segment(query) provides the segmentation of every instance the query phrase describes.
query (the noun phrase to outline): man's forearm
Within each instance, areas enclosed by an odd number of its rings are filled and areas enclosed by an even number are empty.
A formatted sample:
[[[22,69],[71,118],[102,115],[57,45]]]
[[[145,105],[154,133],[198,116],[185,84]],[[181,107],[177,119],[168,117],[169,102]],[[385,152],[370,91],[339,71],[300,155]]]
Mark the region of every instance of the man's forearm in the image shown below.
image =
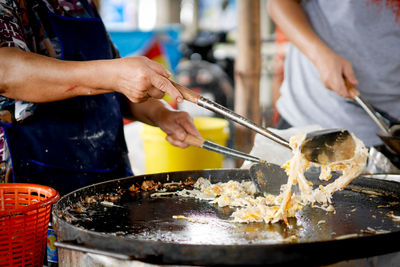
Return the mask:
[[[126,108],[124,111],[124,116],[131,120],[135,120],[140,121],[153,126],[158,126],[158,121],[161,120],[163,116],[170,108],[165,101],[151,98],[146,101],[141,103],[133,103],[126,99],[127,103]]]
[[[300,4],[301,0],[268,0],[268,11],[271,17],[292,43],[297,47],[315,64],[318,59],[319,54],[329,51],[330,49],[316,34],[312,28],[304,11]]]
[[[23,51],[17,48],[0,48],[0,94],[9,98],[33,102],[46,102],[60,100],[82,95],[101,94],[109,91],[101,88],[100,77],[95,75],[90,75],[90,73],[96,73],[96,68],[100,67],[89,62],[84,62],[64,61]]]

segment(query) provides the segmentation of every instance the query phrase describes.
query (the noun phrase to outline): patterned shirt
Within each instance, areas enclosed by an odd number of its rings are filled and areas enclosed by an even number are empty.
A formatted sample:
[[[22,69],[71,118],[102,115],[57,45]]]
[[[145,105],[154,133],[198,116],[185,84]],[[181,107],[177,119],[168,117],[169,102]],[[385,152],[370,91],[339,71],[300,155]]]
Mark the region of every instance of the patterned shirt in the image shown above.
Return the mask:
[[[0,0],[0,47],[17,47],[24,51],[31,52],[56,58],[61,58],[62,55],[58,38],[54,33],[51,25],[46,18],[48,10],[58,15],[79,18],[98,18],[99,16],[92,0]],[[33,114],[37,104],[21,101],[14,100],[0,95],[0,117],[2,117],[4,112],[10,112],[13,121],[21,121]],[[11,162],[7,142],[5,141],[4,130],[0,126],[0,181],[6,181],[5,178],[11,167]]]
[[[50,23],[41,16],[41,9],[46,8],[52,12],[64,16],[68,16],[80,18],[98,17],[95,7],[91,0],[86,2],[75,0],[0,0],[0,47],[17,47],[23,50],[60,59],[61,53],[60,45],[58,39],[52,30]],[[6,97],[0,96],[0,110],[7,109],[11,111],[16,121],[21,121],[32,114],[36,105],[35,104],[22,101],[15,101]],[[85,3],[90,4],[94,11],[85,8]]]

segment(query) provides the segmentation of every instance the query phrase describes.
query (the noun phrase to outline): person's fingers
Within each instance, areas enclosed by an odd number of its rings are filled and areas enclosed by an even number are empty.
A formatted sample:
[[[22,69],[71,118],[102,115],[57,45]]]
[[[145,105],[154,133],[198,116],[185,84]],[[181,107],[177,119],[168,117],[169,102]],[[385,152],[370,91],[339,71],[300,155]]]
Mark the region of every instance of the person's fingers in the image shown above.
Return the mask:
[[[175,98],[177,102],[180,103],[183,101],[183,97],[181,93],[174,87],[168,79],[162,76],[158,75],[151,75],[151,82],[154,87],[162,91],[163,92],[168,93],[174,100]]]
[[[351,97],[347,88],[345,84],[345,82],[343,78],[338,78],[338,79],[335,86],[335,90],[339,95],[344,97],[349,98]]]
[[[201,137],[200,133],[196,128],[193,122],[193,118],[186,112],[182,111],[174,111],[168,110],[164,115],[163,119],[159,122],[158,126],[167,134],[166,140],[175,146],[181,147],[183,148],[189,146],[184,142],[187,134],[195,135],[193,136]]]
[[[359,84],[355,76],[354,71],[350,62],[345,62],[345,64],[343,66],[343,82],[347,92],[342,96],[349,98],[354,98],[355,94],[356,94],[357,90],[352,89]]]
[[[151,97],[154,98],[158,99],[162,99],[164,97],[165,93],[161,91],[156,88],[153,87],[149,89],[147,94]]]
[[[140,103],[144,102],[148,100],[149,96],[140,97],[140,98],[129,96],[126,97],[130,100],[128,101],[131,101],[133,103]]]
[[[183,142],[186,137],[186,133],[187,134],[185,129],[178,123],[177,123],[174,130],[172,134],[173,134],[174,139],[178,140]]]
[[[187,113],[183,113],[185,114],[181,115],[185,117],[179,121],[179,124],[183,127],[186,132],[195,136],[200,137],[202,137],[201,136],[198,130],[195,126],[193,120],[193,118]]]
[[[354,71],[351,64],[349,63],[350,64],[345,64],[343,67],[343,75],[346,80],[353,86],[357,86],[358,84],[358,82],[354,73]]]
[[[185,148],[189,146],[189,145],[180,140],[176,139],[176,138],[175,134],[174,136],[170,135],[167,135],[166,138],[167,141],[171,144],[178,147]]]
[[[169,78],[172,74],[166,69],[165,69],[163,65],[150,59],[146,58],[146,64],[153,70],[157,73],[167,78]]]
[[[351,96],[345,83],[345,79],[344,76],[343,71],[341,68],[337,68],[334,72],[333,70],[329,75],[326,75],[324,80],[323,80],[325,87],[333,91],[342,97],[351,98]]]
[[[145,92],[140,92],[133,90],[128,93],[125,94],[125,95],[131,102],[136,103],[140,103],[146,101],[150,96]]]
[[[138,82],[129,80],[122,80],[118,86],[118,92],[119,92],[125,95],[129,98],[137,98],[139,99],[147,96],[148,95],[147,90],[148,92],[148,88],[152,85],[149,78],[146,82],[146,79],[142,79]]]

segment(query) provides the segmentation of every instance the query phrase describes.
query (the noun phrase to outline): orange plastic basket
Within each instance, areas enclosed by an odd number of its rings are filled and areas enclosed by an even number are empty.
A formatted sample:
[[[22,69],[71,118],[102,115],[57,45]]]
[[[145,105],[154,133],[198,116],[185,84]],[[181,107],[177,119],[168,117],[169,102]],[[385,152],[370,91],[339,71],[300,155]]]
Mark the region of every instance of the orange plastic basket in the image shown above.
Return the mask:
[[[43,266],[47,236],[48,225],[50,217],[51,207],[59,198],[58,192],[50,187],[35,184],[13,183],[0,184],[0,266]]]

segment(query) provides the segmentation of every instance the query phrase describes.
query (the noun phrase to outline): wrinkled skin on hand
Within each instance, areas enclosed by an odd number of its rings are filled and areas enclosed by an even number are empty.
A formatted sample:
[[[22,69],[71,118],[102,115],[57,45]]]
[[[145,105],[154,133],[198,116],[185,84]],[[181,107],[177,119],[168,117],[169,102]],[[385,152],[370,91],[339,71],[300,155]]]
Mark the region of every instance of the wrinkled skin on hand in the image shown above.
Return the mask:
[[[166,140],[173,145],[178,147],[185,148],[189,146],[189,145],[183,142],[186,136],[186,133],[188,133],[198,137],[201,137],[193,122],[192,118],[187,112],[181,111],[170,110],[167,112],[163,113],[158,125],[167,135]]]
[[[113,84],[114,90],[123,94],[131,101],[134,103],[140,103],[146,101],[149,97],[160,99],[167,93],[174,99],[181,103],[182,99],[182,96],[178,90],[172,85],[168,79],[171,75],[162,65],[145,57],[127,57],[114,60],[110,65],[115,76],[113,80]]]

